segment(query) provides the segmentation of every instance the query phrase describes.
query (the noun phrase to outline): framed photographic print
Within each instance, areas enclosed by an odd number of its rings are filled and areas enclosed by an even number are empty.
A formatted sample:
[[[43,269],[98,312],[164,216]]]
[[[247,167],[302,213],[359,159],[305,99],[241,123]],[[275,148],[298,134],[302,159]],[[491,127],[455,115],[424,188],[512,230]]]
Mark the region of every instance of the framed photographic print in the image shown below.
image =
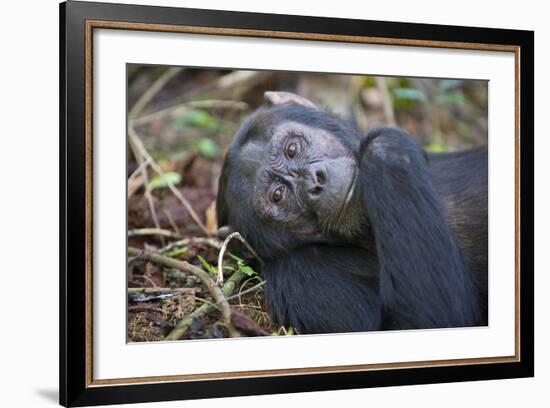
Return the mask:
[[[534,376],[533,301],[533,150],[534,33],[524,31],[68,1],[60,6],[61,87],[60,128],[61,237],[60,306],[60,403],[66,406],[79,406]]]

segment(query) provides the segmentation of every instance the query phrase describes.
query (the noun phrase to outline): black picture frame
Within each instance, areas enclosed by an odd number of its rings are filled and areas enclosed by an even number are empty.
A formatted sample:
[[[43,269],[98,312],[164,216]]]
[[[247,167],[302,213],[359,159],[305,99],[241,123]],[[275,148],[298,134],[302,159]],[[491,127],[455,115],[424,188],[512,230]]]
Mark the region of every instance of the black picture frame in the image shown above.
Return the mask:
[[[534,85],[534,32],[527,31],[312,17],[99,3],[69,1],[60,5],[60,274],[60,403],[65,406],[79,406],[282,393],[433,383],[526,377],[534,376]],[[515,200],[521,202],[516,233],[516,245],[522,247],[515,265],[519,268],[517,302],[519,322],[517,328],[519,357],[516,361],[452,365],[422,366],[377,370],[332,372],[289,375],[274,375],[217,380],[171,381],[147,383],[95,385],[90,377],[89,321],[86,316],[91,303],[89,285],[85,271],[91,254],[88,216],[90,196],[86,187],[87,167],[92,151],[86,142],[87,122],[86,110],[89,102],[87,98],[86,63],[87,44],[86,33],[90,21],[219,28],[247,32],[265,32],[268,38],[275,33],[322,36],[331,42],[334,36],[347,37],[392,40],[432,43],[451,43],[492,45],[517,49],[519,72],[517,82],[519,122],[516,126],[522,139],[516,150],[517,185]]]

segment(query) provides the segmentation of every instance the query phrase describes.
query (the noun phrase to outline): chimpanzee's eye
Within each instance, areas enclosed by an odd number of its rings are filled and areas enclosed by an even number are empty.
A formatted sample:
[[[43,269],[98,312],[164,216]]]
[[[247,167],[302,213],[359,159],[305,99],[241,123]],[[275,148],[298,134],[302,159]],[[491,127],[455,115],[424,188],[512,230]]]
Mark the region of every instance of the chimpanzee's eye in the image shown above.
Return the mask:
[[[281,203],[284,198],[285,189],[286,188],[282,185],[273,190],[271,193],[271,200],[276,204],[277,204]]]
[[[296,154],[298,150],[298,146],[297,143],[293,142],[292,142],[288,144],[286,149],[286,153],[289,158],[293,158]]]

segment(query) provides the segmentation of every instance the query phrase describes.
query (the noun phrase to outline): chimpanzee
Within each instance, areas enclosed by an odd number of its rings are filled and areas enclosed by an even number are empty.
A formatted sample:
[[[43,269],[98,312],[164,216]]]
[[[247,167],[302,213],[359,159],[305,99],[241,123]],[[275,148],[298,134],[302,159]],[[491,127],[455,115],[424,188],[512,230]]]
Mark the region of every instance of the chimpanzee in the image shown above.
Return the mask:
[[[217,207],[219,224],[240,232],[262,258],[261,271],[266,281],[266,295],[274,320],[282,324],[294,326],[299,333],[325,333],[396,329],[417,329],[487,325],[487,147],[456,153],[427,154],[404,130],[387,127],[373,128],[363,135],[352,124],[318,108],[310,101],[291,93],[267,92],[268,106],[260,108],[243,123],[228,151],[220,179]]]

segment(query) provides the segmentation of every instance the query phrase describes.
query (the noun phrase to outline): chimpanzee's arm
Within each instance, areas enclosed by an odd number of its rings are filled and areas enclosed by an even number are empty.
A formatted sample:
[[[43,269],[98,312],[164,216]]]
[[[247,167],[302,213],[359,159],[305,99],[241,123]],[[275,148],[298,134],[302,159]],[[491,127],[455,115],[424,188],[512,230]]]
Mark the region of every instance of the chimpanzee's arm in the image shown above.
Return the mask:
[[[378,293],[378,277],[375,256],[366,250],[347,246],[343,247],[315,244],[311,244],[293,250],[274,259],[266,261],[262,268],[262,273],[268,283],[266,293],[272,316],[277,323],[294,326],[299,333],[330,333],[375,330],[382,330],[382,310]]]
[[[402,130],[389,128],[379,128],[369,132],[361,143],[360,172],[359,185],[368,218],[375,236],[380,274],[380,295],[385,313],[393,317],[395,328],[426,328],[468,326],[479,324],[479,310],[478,301],[471,274],[467,269],[459,247],[444,217],[440,200],[435,192],[427,170],[427,159],[422,149]]]

